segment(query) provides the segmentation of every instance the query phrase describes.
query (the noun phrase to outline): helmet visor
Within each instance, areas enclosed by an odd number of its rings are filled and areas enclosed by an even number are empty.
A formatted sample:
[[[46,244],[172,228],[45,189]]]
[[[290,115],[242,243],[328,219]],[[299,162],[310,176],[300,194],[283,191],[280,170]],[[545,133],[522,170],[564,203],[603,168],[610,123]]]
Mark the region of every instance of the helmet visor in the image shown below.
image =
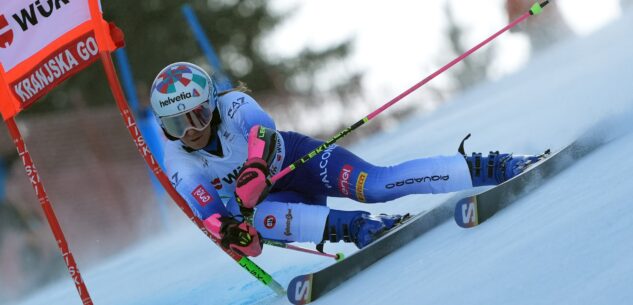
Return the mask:
[[[189,129],[200,131],[209,126],[212,119],[212,111],[208,101],[206,101],[187,112],[178,114],[177,115],[161,117],[160,119],[166,132],[173,137],[182,138]]]

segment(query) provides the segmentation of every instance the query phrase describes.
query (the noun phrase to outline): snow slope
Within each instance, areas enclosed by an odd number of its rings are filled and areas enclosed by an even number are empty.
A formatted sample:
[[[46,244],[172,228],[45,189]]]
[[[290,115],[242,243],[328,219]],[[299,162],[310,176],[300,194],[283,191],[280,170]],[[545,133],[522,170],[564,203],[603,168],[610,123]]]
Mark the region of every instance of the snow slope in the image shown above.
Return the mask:
[[[477,228],[465,230],[448,221],[387,257],[322,298],[316,304],[624,304],[633,299],[633,215],[630,211],[633,164],[633,134],[626,135],[603,147]],[[374,137],[354,147],[355,152],[375,163],[390,164],[421,156],[454,153],[462,137],[469,132],[474,135],[466,144],[467,151],[501,150],[522,153],[536,153],[546,148],[559,149],[598,122],[605,119],[613,124],[602,132],[625,133],[633,123],[633,42],[630,32],[633,27],[633,15],[629,14],[592,36],[564,43],[532,61],[527,69],[497,82],[485,84],[450,102],[432,114],[408,120],[393,130]],[[285,297],[277,297],[240,268],[192,225],[186,224],[126,251],[96,268],[82,271],[95,304],[135,305],[140,304],[287,304]],[[264,254],[254,260],[285,286],[295,275],[327,266],[328,260],[268,247]],[[407,197],[391,203],[368,206],[345,200],[331,200],[331,206],[346,209],[368,208],[376,212],[423,211],[441,203],[452,195],[421,195]],[[65,279],[33,294],[19,305],[54,304],[80,304],[72,283]],[[354,251],[348,245],[326,246],[331,251]]]

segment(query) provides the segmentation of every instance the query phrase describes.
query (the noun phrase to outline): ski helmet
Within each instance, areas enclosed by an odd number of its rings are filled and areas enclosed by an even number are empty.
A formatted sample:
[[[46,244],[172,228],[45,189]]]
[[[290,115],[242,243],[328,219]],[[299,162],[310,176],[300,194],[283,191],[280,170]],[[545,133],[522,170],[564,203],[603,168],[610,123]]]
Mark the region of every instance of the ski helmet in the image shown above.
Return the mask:
[[[218,96],[217,89],[211,77],[199,66],[186,62],[177,62],[169,65],[160,71],[152,84],[150,98],[153,111],[164,131],[171,137],[182,138],[188,129],[202,130],[210,124],[217,102]]]

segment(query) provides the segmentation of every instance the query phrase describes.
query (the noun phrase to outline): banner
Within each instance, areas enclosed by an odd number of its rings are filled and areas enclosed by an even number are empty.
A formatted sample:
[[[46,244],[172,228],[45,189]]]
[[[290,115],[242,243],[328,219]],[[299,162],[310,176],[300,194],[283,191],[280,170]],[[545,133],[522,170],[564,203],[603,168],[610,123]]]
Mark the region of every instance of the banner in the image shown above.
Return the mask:
[[[85,68],[98,59],[100,51],[113,51],[122,44],[122,34],[117,41],[112,39],[111,30],[116,28],[102,20],[99,0],[12,0],[0,2],[0,110],[5,120],[27,108],[66,79]],[[100,41],[97,36],[105,31],[107,39]]]

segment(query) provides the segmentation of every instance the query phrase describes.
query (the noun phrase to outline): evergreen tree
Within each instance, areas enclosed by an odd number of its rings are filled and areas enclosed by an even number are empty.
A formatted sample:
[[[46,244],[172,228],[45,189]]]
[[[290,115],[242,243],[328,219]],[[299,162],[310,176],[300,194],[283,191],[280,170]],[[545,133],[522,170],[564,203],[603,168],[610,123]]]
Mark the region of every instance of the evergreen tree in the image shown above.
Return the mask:
[[[262,42],[289,15],[272,12],[269,0],[210,0],[206,1],[192,1],[192,6],[207,35],[211,40],[229,77],[246,83],[256,97],[260,94],[270,97],[281,97],[261,100],[263,104],[270,102],[308,101],[312,103],[317,102],[314,80],[315,75],[326,66],[346,58],[350,52],[351,40],[345,41],[322,50],[304,50],[292,58],[273,61],[263,53]],[[177,61],[189,61],[203,65],[207,63],[181,11],[182,1],[153,0],[149,1],[102,1],[105,19],[116,23],[125,33],[126,49],[142,104],[148,102],[149,87],[155,76],[165,65]],[[71,78],[51,93],[29,113],[113,104],[113,98],[110,92],[100,63],[96,63],[75,77]],[[356,73],[342,78],[329,89],[342,96],[359,91],[360,74]],[[287,96],[300,96],[300,99],[292,99]]]
[[[490,66],[495,55],[495,46],[490,46],[482,50],[479,50],[477,56],[470,56],[466,58],[458,65],[446,72],[454,83],[453,91],[458,92],[466,89],[474,85],[487,79],[489,66]],[[466,52],[469,48],[464,41],[464,37],[468,32],[459,24],[454,15],[453,8],[450,1],[446,3],[444,8],[448,25],[446,32],[447,34],[451,57],[460,55]]]

